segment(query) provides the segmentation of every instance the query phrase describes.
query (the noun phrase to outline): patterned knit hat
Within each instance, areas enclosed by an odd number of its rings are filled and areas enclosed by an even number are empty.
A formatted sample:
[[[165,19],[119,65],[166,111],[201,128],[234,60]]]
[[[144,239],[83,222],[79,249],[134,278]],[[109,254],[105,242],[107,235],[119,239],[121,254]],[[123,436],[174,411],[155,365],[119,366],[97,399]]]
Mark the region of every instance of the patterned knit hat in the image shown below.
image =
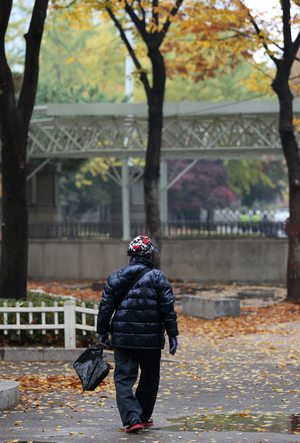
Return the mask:
[[[145,235],[140,235],[135,238],[129,243],[127,251],[127,255],[131,256],[134,255],[138,255],[142,256],[150,254],[153,252],[159,252],[153,246],[151,238],[150,238]]]

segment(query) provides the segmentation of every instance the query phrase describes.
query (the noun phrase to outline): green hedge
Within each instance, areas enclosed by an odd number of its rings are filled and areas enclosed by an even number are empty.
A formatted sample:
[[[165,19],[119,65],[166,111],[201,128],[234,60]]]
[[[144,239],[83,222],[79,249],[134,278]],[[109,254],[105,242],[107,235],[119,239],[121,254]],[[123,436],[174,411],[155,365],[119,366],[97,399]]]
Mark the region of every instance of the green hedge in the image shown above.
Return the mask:
[[[3,330],[0,330],[0,346],[53,346],[64,347],[64,331],[62,328],[56,335],[55,330],[46,330],[46,334],[42,334],[42,330],[33,330],[32,334],[27,330],[20,330],[19,335],[16,330],[9,330],[6,336]],[[54,306],[54,302],[58,302],[58,306],[63,306],[64,302],[74,298],[70,297],[62,297],[48,294],[42,291],[32,291],[28,290],[26,300],[4,299],[0,299],[0,307],[3,307],[3,303],[6,302],[8,307],[15,307],[18,300],[20,307],[28,307],[31,301],[34,307],[40,306],[43,301],[47,307]],[[86,331],[86,335],[82,335],[82,331],[76,331],[76,343],[77,347],[86,347],[98,341],[98,335],[94,332],[90,331]],[[46,324],[54,324],[54,313],[45,313],[46,317]],[[20,322],[26,324],[29,322],[29,313],[21,313]],[[86,307],[94,310],[94,304],[99,305],[99,301],[84,301]],[[41,313],[33,313],[33,323],[41,323]],[[86,325],[94,325],[93,315],[86,314]],[[8,313],[8,323],[15,323],[15,313]],[[63,323],[63,312],[58,312],[58,323]],[[76,322],[81,324],[81,314],[76,312]],[[4,324],[4,315],[0,312],[0,324]],[[83,301],[76,299],[76,306],[81,306]]]

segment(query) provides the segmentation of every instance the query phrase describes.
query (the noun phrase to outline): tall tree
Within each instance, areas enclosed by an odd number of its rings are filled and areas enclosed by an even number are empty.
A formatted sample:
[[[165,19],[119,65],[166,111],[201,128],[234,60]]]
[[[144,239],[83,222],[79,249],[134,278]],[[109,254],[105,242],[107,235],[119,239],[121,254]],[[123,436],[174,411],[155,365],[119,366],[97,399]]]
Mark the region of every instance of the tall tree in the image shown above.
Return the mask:
[[[148,135],[145,166],[144,171],[144,188],[146,231],[153,239],[159,251],[161,251],[161,241],[162,235],[160,218],[159,197],[160,157],[163,122],[163,108],[166,78],[166,69],[164,59],[160,49],[170,27],[172,20],[179,10],[184,0],[177,0],[168,9],[167,14],[161,9],[159,0],[152,0],[148,6],[139,1],[135,7],[133,3],[125,2],[125,11],[134,25],[147,48],[147,54],[151,62],[152,76],[152,84],[150,83],[147,72],[143,70],[132,45],[126,34],[121,21],[111,7],[107,6],[106,8],[109,15],[115,24],[131,56],[136,68],[140,73],[140,80],[144,87],[147,99],[148,107]],[[160,267],[160,259],[158,255],[156,259],[156,265]],[[164,14],[165,18],[161,19]]]
[[[208,20],[198,20],[205,11],[201,2],[196,2],[198,13],[193,15],[194,25],[198,27],[200,38],[189,51],[186,51],[185,57],[197,57],[200,65],[203,61],[203,55],[197,46],[199,41],[206,42],[209,52],[205,55],[209,58],[212,57],[212,65],[223,57],[225,63],[231,63],[231,59],[223,56],[224,48],[226,56],[226,46],[225,41],[232,39],[236,45],[236,51],[243,57],[252,58],[257,67],[257,58],[253,57],[259,48],[263,49],[268,58],[274,63],[275,69],[270,69],[268,64],[263,67],[265,79],[273,79],[271,84],[279,102],[279,132],[288,170],[289,185],[290,227],[287,272],[287,278],[288,300],[299,300],[300,296],[300,172],[299,151],[295,135],[293,107],[293,96],[290,83],[292,66],[299,61],[297,55],[300,43],[299,20],[300,0],[278,0],[274,6],[263,12],[264,3],[258,4],[257,9],[246,7],[246,0],[219,0],[218,4],[225,14],[212,14]],[[215,52],[212,56],[212,45],[214,32],[219,23],[227,32],[220,34],[220,43],[214,47]],[[201,70],[199,75],[195,67],[196,80],[202,77]],[[222,60],[217,66],[222,66]],[[209,1],[207,5],[214,3]],[[249,80],[254,83],[255,79]],[[261,69],[261,62],[258,67]]]
[[[293,104],[293,96],[290,85],[291,71],[294,62],[300,61],[297,57],[300,44],[299,19],[299,1],[281,0],[277,2],[279,10],[277,15],[280,25],[276,28],[276,21],[268,18],[264,22],[260,15],[248,9],[242,1],[238,2],[246,14],[245,21],[253,27],[258,42],[264,48],[265,52],[275,65],[275,73],[272,83],[272,87],[278,98],[280,110],[279,115],[279,130],[283,151],[287,164],[289,180],[289,195],[290,223],[288,257],[287,272],[287,287],[288,299],[296,301],[300,299],[300,171],[299,150],[295,135]],[[292,28],[296,29],[296,35],[293,39]]]
[[[0,135],[2,143],[1,157],[2,161],[2,241],[0,279],[0,297],[21,299],[26,297],[28,241],[28,221],[26,187],[26,151],[28,130],[34,104],[37,87],[39,67],[39,57],[40,47],[46,15],[49,0],[35,0],[28,31],[25,35],[26,45],[24,75],[18,101],[15,100],[15,91],[12,73],[7,61],[5,42],[6,33],[11,14],[13,2],[12,0],[2,0],[0,6],[0,86],[1,90],[0,101]]]

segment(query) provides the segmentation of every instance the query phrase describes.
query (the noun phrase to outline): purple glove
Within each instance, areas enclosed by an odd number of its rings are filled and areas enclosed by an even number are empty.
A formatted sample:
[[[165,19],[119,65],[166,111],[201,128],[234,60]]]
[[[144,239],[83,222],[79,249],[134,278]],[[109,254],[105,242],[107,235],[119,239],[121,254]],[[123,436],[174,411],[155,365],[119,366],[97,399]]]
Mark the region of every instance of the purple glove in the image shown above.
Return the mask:
[[[111,343],[109,339],[108,333],[101,335],[99,335],[99,342],[102,346],[106,347],[111,346]]]
[[[177,337],[169,337],[169,352],[172,356],[173,355],[175,354],[177,349],[178,343]]]

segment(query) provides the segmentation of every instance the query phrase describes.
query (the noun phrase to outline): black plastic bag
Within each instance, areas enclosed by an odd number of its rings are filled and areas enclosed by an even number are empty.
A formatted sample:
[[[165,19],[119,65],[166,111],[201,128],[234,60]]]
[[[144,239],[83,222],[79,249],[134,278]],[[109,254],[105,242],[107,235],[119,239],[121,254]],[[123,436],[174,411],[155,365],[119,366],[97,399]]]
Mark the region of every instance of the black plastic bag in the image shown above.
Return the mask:
[[[73,366],[76,372],[82,383],[82,387],[84,391],[93,391],[105,378],[109,373],[112,368],[112,366],[103,359],[103,346],[99,345],[92,345],[85,350],[74,363]]]

